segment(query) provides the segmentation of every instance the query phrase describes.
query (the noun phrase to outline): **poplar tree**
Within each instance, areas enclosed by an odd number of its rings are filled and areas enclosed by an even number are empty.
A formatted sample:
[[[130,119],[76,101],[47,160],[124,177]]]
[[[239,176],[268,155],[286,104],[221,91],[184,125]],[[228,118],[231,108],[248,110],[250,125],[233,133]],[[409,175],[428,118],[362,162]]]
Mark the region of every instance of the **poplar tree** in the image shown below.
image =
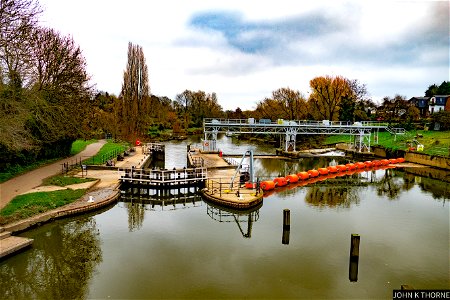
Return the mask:
[[[128,47],[128,61],[124,72],[122,88],[120,96],[121,104],[122,134],[125,138],[132,140],[145,134],[147,128],[150,109],[150,103],[151,99],[150,94],[150,88],[148,80],[148,70],[142,47],[129,42]]]

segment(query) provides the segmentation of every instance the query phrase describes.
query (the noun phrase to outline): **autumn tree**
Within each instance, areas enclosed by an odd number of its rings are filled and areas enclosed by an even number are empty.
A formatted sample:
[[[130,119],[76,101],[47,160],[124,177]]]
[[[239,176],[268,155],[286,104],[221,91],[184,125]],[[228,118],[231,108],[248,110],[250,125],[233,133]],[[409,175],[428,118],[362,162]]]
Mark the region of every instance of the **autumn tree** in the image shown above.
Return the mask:
[[[289,88],[281,88],[272,92],[272,98],[267,98],[257,104],[256,112],[261,118],[274,119],[283,118],[281,119],[295,120],[304,119],[307,115],[307,111],[306,100],[303,94],[302,94],[297,90],[293,90]]]
[[[150,90],[148,74],[148,68],[145,59],[142,46],[135,45],[130,42],[128,45],[128,59],[125,71],[124,71],[122,88],[120,96],[121,102],[121,115],[122,135],[130,140],[134,140],[137,136],[143,136],[146,132],[149,123],[148,114],[150,111]]]
[[[341,76],[323,76],[314,78],[310,81],[310,85],[312,92],[309,98],[308,103],[310,107],[310,112],[316,120],[338,120],[343,98],[352,97],[352,91],[348,80]]]

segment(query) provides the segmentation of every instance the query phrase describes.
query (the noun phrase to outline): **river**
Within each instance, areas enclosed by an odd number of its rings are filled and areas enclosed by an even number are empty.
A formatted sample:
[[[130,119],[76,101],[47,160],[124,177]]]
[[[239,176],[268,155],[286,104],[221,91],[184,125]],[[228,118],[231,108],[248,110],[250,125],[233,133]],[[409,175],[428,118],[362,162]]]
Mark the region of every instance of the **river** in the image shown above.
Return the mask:
[[[264,198],[263,205],[252,211],[240,212],[213,206],[196,197],[184,203],[177,203],[164,206],[119,202],[111,207],[91,214],[56,221],[20,234],[35,240],[32,248],[0,262],[0,299],[83,298],[141,299],[158,298],[233,298],[270,299],[289,298],[344,299],[392,298],[392,290],[406,284],[418,289],[449,289],[449,183],[413,175],[402,169],[386,169],[330,179],[310,185],[291,187],[276,191]],[[255,171],[258,178],[265,179],[335,163],[348,162],[345,157],[336,156],[295,160],[255,159]],[[187,141],[166,143],[166,168],[183,167],[186,163],[186,147],[188,143],[200,143],[196,138]],[[275,153],[271,146],[259,146],[244,142],[237,143],[226,137],[220,137],[219,146],[224,153],[241,154],[250,148],[257,154]],[[350,234],[360,235],[359,260],[350,262]],[[283,228],[283,209],[290,209],[290,229]]]

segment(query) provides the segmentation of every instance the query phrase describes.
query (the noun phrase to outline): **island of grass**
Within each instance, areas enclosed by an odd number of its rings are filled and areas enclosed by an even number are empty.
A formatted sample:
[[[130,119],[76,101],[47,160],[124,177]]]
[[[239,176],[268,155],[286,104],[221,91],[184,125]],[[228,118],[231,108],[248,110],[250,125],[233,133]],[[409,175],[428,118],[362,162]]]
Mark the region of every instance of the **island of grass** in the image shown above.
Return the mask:
[[[0,225],[3,225],[14,222],[34,216],[38,214],[46,212],[73,202],[79,199],[86,193],[86,189],[80,189],[74,190],[66,189],[64,190],[60,190],[48,192],[40,192],[25,194],[17,196],[0,211]]]

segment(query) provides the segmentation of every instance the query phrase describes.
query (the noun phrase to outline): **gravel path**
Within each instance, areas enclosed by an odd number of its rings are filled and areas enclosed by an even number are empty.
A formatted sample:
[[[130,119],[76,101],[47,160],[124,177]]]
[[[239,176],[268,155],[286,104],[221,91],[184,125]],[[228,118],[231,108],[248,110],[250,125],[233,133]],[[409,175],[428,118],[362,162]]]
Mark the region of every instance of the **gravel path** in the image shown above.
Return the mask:
[[[76,161],[76,159],[85,158],[95,155],[106,142],[106,140],[99,140],[98,142],[88,145],[85,150],[76,155],[39,168],[18,176],[0,184],[0,209],[4,207],[16,196],[34,188],[42,184],[43,179],[57,174],[61,172],[61,165],[66,162]]]

